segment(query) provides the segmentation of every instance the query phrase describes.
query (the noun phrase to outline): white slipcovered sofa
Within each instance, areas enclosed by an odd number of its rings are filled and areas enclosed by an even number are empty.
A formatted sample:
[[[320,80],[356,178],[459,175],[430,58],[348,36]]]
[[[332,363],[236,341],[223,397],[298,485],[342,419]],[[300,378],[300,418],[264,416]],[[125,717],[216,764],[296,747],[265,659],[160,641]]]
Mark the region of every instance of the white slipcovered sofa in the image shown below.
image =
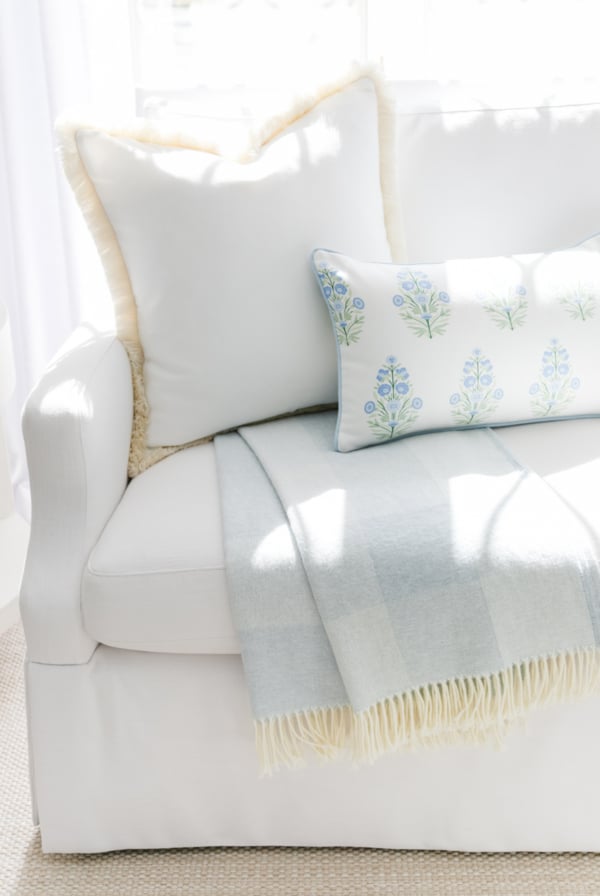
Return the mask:
[[[27,641],[26,676],[33,807],[46,852],[90,852],[134,848],[265,844],[461,850],[600,850],[600,695],[538,709],[509,734],[503,748],[458,746],[398,752],[358,769],[343,760],[260,776],[238,638],[229,607],[214,443],[207,441],[173,452],[130,479],[128,465],[134,407],[130,361],[122,339],[83,325],[49,368],[27,403],[24,422],[33,501],[31,540],[20,600]],[[560,98],[524,108],[486,105],[433,84],[409,84],[395,88],[395,199],[402,216],[406,257],[417,262],[553,250],[574,245],[600,230],[600,182],[596,174],[600,133],[600,101],[571,105]],[[600,418],[508,426],[497,433],[511,451],[566,496],[600,544]]]

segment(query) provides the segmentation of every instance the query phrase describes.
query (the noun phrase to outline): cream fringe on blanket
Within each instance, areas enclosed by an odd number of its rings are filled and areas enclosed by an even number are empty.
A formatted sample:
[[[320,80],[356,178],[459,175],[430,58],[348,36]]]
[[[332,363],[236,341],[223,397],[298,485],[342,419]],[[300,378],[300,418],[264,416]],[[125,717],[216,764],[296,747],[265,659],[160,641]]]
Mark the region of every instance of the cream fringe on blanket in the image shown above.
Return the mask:
[[[346,706],[307,711],[255,722],[256,745],[263,774],[271,774],[282,766],[293,767],[304,764],[307,749],[311,749],[324,760],[346,755],[355,763],[371,763],[384,754],[417,746],[440,746],[466,744],[500,743],[510,723],[522,717],[529,710],[565,700],[591,695],[600,691],[600,650],[590,648],[560,655],[529,660],[491,675],[430,684],[409,692],[387,698],[359,713]]]

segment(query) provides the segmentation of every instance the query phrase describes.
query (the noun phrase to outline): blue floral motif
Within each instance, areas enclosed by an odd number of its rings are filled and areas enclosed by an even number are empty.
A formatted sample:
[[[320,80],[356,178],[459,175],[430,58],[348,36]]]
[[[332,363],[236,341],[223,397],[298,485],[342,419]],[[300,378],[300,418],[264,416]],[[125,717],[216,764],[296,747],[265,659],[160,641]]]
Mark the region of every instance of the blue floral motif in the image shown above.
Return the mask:
[[[378,369],[373,390],[373,399],[365,402],[364,409],[369,418],[367,422],[373,434],[378,441],[387,441],[395,438],[408,429],[416,420],[423,405],[422,399],[413,395],[413,390],[408,370],[399,364],[396,356],[388,356],[382,366]]]
[[[348,345],[358,342],[366,317],[361,313],[365,307],[365,301],[361,298],[353,295],[349,285],[336,270],[323,266],[317,273],[322,293],[327,302],[335,329],[337,341],[341,345]]]
[[[543,353],[540,368],[540,378],[530,386],[529,393],[532,398],[531,405],[535,417],[554,416],[562,412],[569,403],[573,401],[581,384],[579,378],[573,375],[572,367],[567,349],[561,345],[558,339],[552,339],[548,347]]]
[[[597,309],[597,297],[592,290],[579,285],[566,293],[559,298],[559,302],[573,319],[585,321],[593,317]]]
[[[398,274],[399,292],[392,297],[392,302],[399,311],[401,318],[407,321],[409,327],[417,336],[432,339],[434,335],[443,335],[448,325],[450,313],[450,297],[447,292],[443,291],[438,292],[431,280],[422,272],[410,270],[401,270]]]
[[[522,285],[509,286],[502,295],[492,294],[491,299],[485,302],[483,307],[497,326],[501,329],[509,329],[513,331],[524,324],[527,317],[528,303],[525,297],[528,290]]]
[[[452,407],[451,414],[457,424],[466,425],[473,425],[482,423],[495,411],[504,394],[502,389],[495,386],[495,377],[491,361],[482,353],[480,349],[476,348],[465,362],[463,368],[463,376],[460,391],[452,393],[449,398],[449,402]]]

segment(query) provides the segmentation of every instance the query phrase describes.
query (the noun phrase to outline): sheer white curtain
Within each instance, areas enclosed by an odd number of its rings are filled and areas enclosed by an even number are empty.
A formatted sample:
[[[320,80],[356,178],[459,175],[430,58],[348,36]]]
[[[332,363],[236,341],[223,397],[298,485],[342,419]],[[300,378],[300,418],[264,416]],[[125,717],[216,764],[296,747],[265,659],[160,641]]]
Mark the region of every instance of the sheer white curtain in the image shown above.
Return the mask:
[[[0,4],[0,294],[9,311],[18,384],[5,417],[17,507],[24,516],[28,515],[27,475],[20,429],[20,413],[28,392],[56,350],[81,319],[90,320],[102,327],[110,324],[110,311],[98,262],[60,170],[53,129],[55,119],[69,107],[110,106],[112,115],[131,115],[134,102],[128,4],[122,0],[4,0]]]

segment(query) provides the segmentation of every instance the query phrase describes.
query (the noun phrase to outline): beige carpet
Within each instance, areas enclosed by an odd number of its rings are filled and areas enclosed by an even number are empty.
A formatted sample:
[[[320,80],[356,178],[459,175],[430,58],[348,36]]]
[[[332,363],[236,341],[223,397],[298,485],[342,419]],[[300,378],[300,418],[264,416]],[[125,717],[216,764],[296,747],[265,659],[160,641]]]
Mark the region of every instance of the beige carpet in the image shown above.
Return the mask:
[[[327,849],[207,849],[118,853],[90,856],[42,856],[38,832],[31,825],[29,801],[22,675],[24,648],[21,629],[17,626],[0,638],[0,896],[214,896],[376,896],[521,896],[600,896],[600,855],[491,855]]]

